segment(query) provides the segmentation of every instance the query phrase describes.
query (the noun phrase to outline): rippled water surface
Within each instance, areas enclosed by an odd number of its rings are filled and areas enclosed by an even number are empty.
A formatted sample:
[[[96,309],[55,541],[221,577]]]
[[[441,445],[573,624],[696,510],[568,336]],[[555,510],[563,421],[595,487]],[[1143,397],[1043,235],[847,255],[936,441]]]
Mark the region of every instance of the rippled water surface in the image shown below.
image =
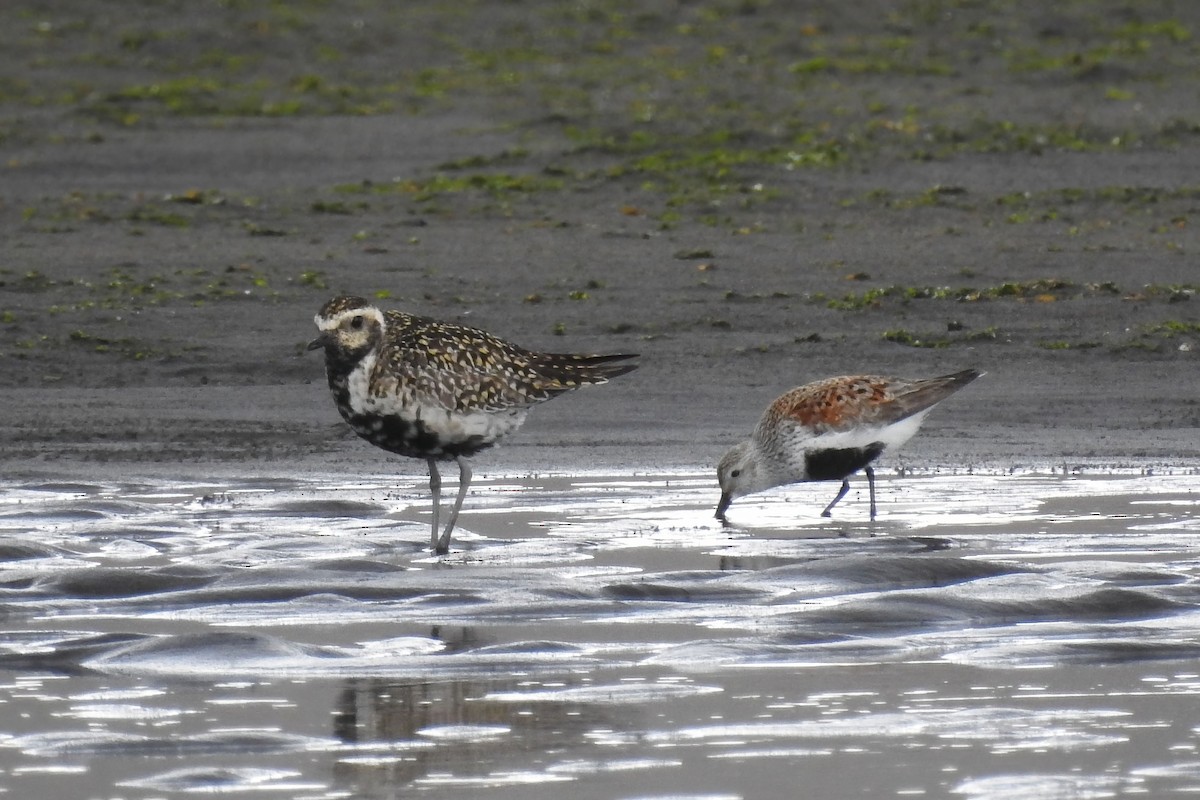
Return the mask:
[[[807,797],[1088,798],[1200,793],[1200,475],[1177,473],[936,475],[881,480],[880,520],[869,525],[861,486],[842,502],[833,521],[816,516],[835,486],[805,486],[737,502],[725,527],[712,519],[715,482],[705,475],[481,479],[468,499],[450,557],[428,556],[428,499],[420,479],[379,477],[368,481],[265,479],[215,483],[0,484],[0,788],[11,797],[163,798],[197,796],[309,798],[736,798]]]

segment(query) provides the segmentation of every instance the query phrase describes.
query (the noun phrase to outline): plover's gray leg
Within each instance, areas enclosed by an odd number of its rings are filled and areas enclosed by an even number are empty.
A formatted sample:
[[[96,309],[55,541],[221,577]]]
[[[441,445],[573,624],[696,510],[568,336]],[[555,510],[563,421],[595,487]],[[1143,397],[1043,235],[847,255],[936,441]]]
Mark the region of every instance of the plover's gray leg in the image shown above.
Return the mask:
[[[469,465],[463,457],[456,458],[460,472],[459,486],[455,503],[452,509],[446,526],[441,538],[433,547],[436,554],[444,554],[448,552],[450,538],[473,475]]]
[[[430,475],[430,480],[429,484],[432,496],[431,543],[431,549],[438,554],[439,541],[438,534],[441,479],[436,460],[432,458],[426,458]]]

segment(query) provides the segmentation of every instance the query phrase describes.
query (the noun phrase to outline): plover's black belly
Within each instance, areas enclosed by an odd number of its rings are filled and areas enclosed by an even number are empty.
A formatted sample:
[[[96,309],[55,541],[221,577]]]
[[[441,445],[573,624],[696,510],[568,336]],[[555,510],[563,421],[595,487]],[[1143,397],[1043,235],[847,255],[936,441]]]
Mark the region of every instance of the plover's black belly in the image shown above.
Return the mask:
[[[805,452],[805,461],[807,478],[814,481],[841,480],[867,466],[883,452],[885,445],[881,442],[874,442],[863,447],[815,450]]]
[[[346,420],[357,434],[371,443],[385,450],[405,457],[447,459],[471,456],[494,445],[496,440],[479,434],[449,435],[419,419],[410,420],[401,416],[343,413]]]
[[[347,380],[339,376],[330,378],[330,385],[340,414],[358,435],[377,447],[402,456],[413,458],[451,460],[458,457],[468,457],[493,446],[503,436],[520,426],[524,417],[523,411],[498,412],[491,414],[483,412],[460,413],[437,409],[425,409],[425,416],[418,410],[398,409],[398,414],[355,409],[351,402]]]

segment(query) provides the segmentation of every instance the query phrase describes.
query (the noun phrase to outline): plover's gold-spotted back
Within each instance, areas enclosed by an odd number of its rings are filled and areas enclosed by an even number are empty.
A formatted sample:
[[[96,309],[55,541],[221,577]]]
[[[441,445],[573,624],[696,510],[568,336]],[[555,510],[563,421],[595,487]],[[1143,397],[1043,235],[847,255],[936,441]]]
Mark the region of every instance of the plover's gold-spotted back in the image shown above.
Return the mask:
[[[925,417],[934,406],[984,373],[972,369],[936,378],[915,380],[875,376],[843,376],[814,382],[789,391],[770,404],[750,438],[727,452],[717,468],[722,492],[716,515],[721,519],[735,498],[785,484],[806,481],[842,480],[838,494],[822,513],[826,517],[849,489],[848,476],[862,469],[867,476],[870,493],[870,517],[875,518],[874,472],[870,465],[886,450],[898,447],[914,435]]]
[[[582,386],[601,383],[637,368],[629,354],[601,355],[550,354],[527,350],[478,329],[392,310],[382,311],[360,297],[333,297],[314,318],[320,333],[308,349],[324,348],[328,383],[341,415],[359,435],[379,447],[403,456],[427,460],[434,503],[431,540],[435,553],[447,552],[449,539],[472,474],[464,459],[489,447],[521,426],[530,407]],[[440,480],[437,461],[456,460],[460,469],[459,493],[443,535],[438,536]]]
[[[633,370],[637,365],[610,363],[630,359],[629,355],[600,355],[548,354],[529,351],[478,329],[390,310],[384,314],[386,329],[383,347],[371,377],[371,393],[377,396],[396,395],[410,389],[416,399],[459,412],[494,412],[530,406],[585,385],[603,383],[610,378]]]

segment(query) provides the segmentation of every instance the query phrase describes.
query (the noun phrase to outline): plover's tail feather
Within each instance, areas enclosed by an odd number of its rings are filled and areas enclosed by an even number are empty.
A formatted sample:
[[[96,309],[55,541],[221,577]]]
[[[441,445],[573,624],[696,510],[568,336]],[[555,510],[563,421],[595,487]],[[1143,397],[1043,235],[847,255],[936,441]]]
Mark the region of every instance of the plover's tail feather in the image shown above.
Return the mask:
[[[562,390],[572,389],[581,385],[602,384],[613,378],[631,372],[639,366],[635,363],[620,363],[639,357],[635,354],[581,355],[572,354],[537,354],[532,365],[541,376],[562,386]]]

